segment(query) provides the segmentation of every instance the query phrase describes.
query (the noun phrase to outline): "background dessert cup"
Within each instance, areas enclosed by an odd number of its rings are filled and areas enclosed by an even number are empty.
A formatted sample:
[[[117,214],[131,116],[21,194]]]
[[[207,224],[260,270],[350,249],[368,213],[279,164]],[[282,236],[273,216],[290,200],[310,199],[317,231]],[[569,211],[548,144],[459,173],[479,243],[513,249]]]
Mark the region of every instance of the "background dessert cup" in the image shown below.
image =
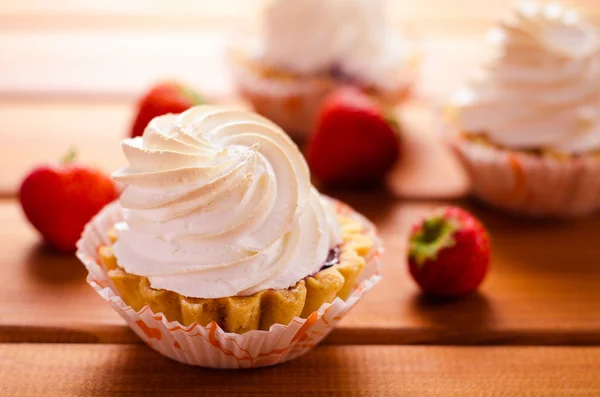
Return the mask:
[[[260,29],[245,31],[232,45],[229,55],[232,72],[239,91],[253,106],[257,112],[272,120],[297,140],[305,139],[314,126],[319,106],[324,98],[341,85],[351,85],[359,87],[387,105],[395,105],[408,98],[417,75],[418,57],[412,43],[405,37],[387,26],[381,0],[348,0],[323,3],[319,0],[298,2],[291,0],[273,0],[265,10]],[[306,19],[311,21],[310,29],[305,23]]]
[[[542,217],[568,217],[588,215],[600,209],[600,39],[597,30],[575,10],[552,4],[524,3],[489,35],[495,52],[476,77],[452,97],[446,110],[444,130],[471,177],[474,195],[491,205],[517,214]]]
[[[356,85],[383,103],[388,106],[395,106],[410,98],[413,88],[413,83],[417,79],[419,62],[416,53],[407,64],[395,71],[400,82],[395,86],[386,87],[364,86],[347,79],[335,77],[333,73],[325,73],[310,75],[296,75],[268,69],[247,59],[242,52],[232,51],[230,63],[232,72],[239,92],[252,106],[254,110],[277,123],[295,140],[302,141],[308,137],[315,125],[320,105],[326,97],[340,87],[347,85]]]
[[[518,214],[536,217],[577,217],[592,214],[600,209],[600,157],[589,155],[574,158],[509,151],[473,142],[465,138],[453,138],[452,143],[471,179],[473,195],[491,205]]]

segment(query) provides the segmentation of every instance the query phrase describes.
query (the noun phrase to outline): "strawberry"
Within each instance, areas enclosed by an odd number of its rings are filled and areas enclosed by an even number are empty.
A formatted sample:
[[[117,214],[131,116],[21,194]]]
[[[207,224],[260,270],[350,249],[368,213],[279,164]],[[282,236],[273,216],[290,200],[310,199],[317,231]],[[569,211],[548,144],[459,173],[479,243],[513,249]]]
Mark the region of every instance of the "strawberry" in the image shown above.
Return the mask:
[[[358,89],[351,87],[342,87],[325,99],[319,111],[316,129],[309,143],[307,160],[313,174],[322,182],[326,184],[344,186],[360,186],[373,184],[379,182],[393,166],[399,157],[399,144],[397,130],[397,124],[388,111],[374,99]]]
[[[437,211],[413,227],[409,245],[409,268],[411,275],[425,293],[436,296],[455,297],[470,293],[478,287],[484,278],[489,266],[490,254],[490,246],[488,234],[481,222],[465,210],[457,207],[446,207]]]
[[[86,223],[104,206],[117,198],[118,193],[115,185],[109,176],[97,170],[73,162],[74,154],[70,153],[60,164],[40,166],[31,172],[22,183],[19,196],[21,205],[26,216],[31,223],[41,234],[46,242],[60,252],[74,252],[76,243]]]
[[[155,117],[169,113],[180,113],[195,105],[203,103],[203,101],[197,93],[181,84],[170,82],[164,82],[156,85],[141,98],[138,104],[138,112],[132,127],[131,133],[131,137],[141,136],[148,123]]]

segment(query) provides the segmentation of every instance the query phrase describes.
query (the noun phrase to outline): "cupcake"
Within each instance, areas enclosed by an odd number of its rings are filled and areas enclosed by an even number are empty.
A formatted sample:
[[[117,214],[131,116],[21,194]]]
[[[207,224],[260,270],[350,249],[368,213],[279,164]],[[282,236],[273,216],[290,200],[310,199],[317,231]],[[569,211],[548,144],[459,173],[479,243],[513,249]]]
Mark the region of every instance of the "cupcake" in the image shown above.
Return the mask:
[[[247,33],[235,43],[231,50],[231,62],[235,80],[242,95],[254,106],[255,110],[278,124],[295,139],[302,140],[310,133],[314,125],[319,106],[325,96],[341,85],[351,85],[359,87],[388,105],[396,104],[407,97],[416,72],[416,55],[411,43],[401,34],[388,26],[384,13],[382,0],[340,0],[332,1],[312,0],[272,0],[264,11],[259,28]]]
[[[448,134],[472,180],[473,194],[493,206],[518,214],[541,217],[569,217],[589,215],[600,208],[600,36],[591,23],[575,10],[556,4],[527,3],[517,7],[513,14],[492,31],[489,37],[493,47],[493,55],[474,79],[452,96],[447,108]]]
[[[107,207],[88,225],[79,244],[79,256],[90,271],[89,281],[115,308],[150,346],[169,357],[190,364],[214,367],[252,367],[275,364],[295,357],[307,351],[321,339],[362,294],[379,280],[377,268],[378,240],[370,223],[343,204],[323,196],[311,185],[308,167],[297,147],[279,127],[265,118],[246,111],[199,105],[179,114],[169,114],[152,119],[142,137],[124,140],[122,147],[129,165],[113,174],[114,179],[126,186],[118,202]]]

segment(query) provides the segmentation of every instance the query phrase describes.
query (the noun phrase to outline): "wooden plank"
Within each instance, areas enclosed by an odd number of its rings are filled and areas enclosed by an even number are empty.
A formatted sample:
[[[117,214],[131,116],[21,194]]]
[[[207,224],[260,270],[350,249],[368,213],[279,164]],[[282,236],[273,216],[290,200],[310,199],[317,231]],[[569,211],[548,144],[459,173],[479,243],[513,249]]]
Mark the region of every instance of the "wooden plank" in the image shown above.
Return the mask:
[[[75,30],[0,30],[0,52],[8,60],[2,64],[0,78],[0,98],[9,99],[19,95],[34,100],[41,96],[46,97],[103,98],[132,99],[157,79],[180,79],[204,92],[219,96],[231,96],[233,86],[225,55],[226,47],[230,44],[233,28],[226,25],[216,25],[197,30],[191,29],[169,30],[168,34],[159,29],[113,30],[98,29],[79,32]],[[482,51],[483,30],[471,35],[458,35],[428,36],[418,40],[419,50],[422,54],[423,69],[419,93],[436,98],[443,98],[478,66],[486,51]],[[39,65],[44,65],[45,73],[39,74]],[[440,63],[446,65],[442,73],[439,67]]]
[[[345,344],[425,344],[600,344],[600,291],[597,287],[600,282],[600,254],[594,245],[600,223],[600,217],[571,223],[529,222],[518,220],[478,207],[471,207],[490,229],[494,245],[493,268],[480,293],[461,300],[446,302],[432,302],[422,298],[406,271],[405,256],[407,233],[410,224],[439,203],[428,202],[418,203],[404,202],[375,193],[343,194],[339,196],[367,215],[379,226],[385,246],[383,280],[341,323],[328,339],[328,343]],[[0,239],[4,254],[0,260],[0,341],[134,342],[135,337],[122,321],[85,282],[85,271],[74,257],[53,255],[38,244],[38,237],[22,217],[16,201],[0,200]]]
[[[35,341],[74,340],[90,342],[103,340],[103,335],[128,334],[123,321],[85,282],[86,271],[74,255],[62,256],[51,252],[39,243],[39,236],[27,223],[16,201],[0,200],[0,235],[2,249],[5,250],[0,260],[0,329],[0,341],[15,341],[23,337],[27,340]]]
[[[180,79],[207,92],[231,92],[231,85],[225,62],[225,51],[228,41],[228,29],[215,25],[212,29],[163,31],[155,29],[147,31],[103,29],[81,32],[71,30],[47,31],[0,31],[0,53],[3,61],[0,70],[0,92],[3,98],[25,93],[31,98],[52,93],[83,97],[94,95],[100,97],[132,98],[157,79]],[[40,67],[44,67],[44,73],[39,73]]]
[[[0,169],[6,170],[0,174],[0,196],[14,196],[24,175],[36,164],[57,160],[65,154],[70,147],[77,147],[81,161],[111,172],[126,164],[120,145],[122,139],[128,135],[131,121],[134,116],[134,104],[127,100],[116,101],[108,100],[78,102],[74,100],[53,101],[39,100],[33,101],[23,100],[19,101],[0,101],[0,118],[3,122],[3,130],[0,136],[0,147],[11,148],[0,156]],[[390,179],[390,191],[396,196],[406,198],[458,197],[464,194],[468,188],[466,176],[455,159],[435,136],[434,120],[430,111],[422,105],[416,103],[406,107],[400,114],[406,122],[403,144],[403,159]],[[236,99],[210,98],[216,101],[235,105]],[[237,106],[244,106],[237,100]]]
[[[596,370],[600,365],[600,348],[545,348],[443,347],[323,346],[290,363],[266,369],[218,371],[191,367],[171,361],[142,345],[26,345],[0,344],[0,394],[12,396],[136,396],[156,395],[165,396],[209,396],[229,394],[239,396],[270,396],[283,395],[306,396],[324,395],[335,396],[484,396],[488,397],[521,396],[535,397],[550,396],[599,396],[600,386]]]
[[[0,76],[0,112],[10,114],[14,106],[39,104],[48,101],[57,102],[63,107],[68,101],[76,105],[88,102],[110,106],[117,104],[129,105],[156,80],[173,79],[183,81],[206,96],[222,98],[231,101],[235,89],[225,57],[225,48],[228,44],[227,29],[218,26],[200,31],[177,31],[166,35],[160,31],[95,31],[75,34],[71,31],[42,32],[0,32],[0,53],[6,54],[9,61],[3,64]],[[418,41],[421,62],[421,75],[415,86],[415,99],[431,114],[439,116],[442,104],[449,95],[474,73],[485,57],[487,48],[483,35],[429,36]],[[43,64],[47,72],[41,75],[36,67]],[[189,51],[190,47],[198,48],[198,51]],[[442,71],[438,66],[442,64],[446,66]],[[107,58],[116,60],[107,64]],[[156,56],[164,53],[170,56]]]
[[[513,218],[468,201],[454,202],[469,209],[484,222],[491,234],[493,250],[491,271],[478,293],[456,301],[438,302],[424,299],[408,273],[405,262],[407,237],[411,223],[442,203],[420,202],[399,202],[392,199],[386,200],[366,194],[339,194],[338,196],[372,219],[378,226],[385,245],[383,280],[343,321],[331,338],[330,343],[357,343],[375,339],[380,343],[508,344],[600,344],[600,288],[600,251],[596,248],[600,216],[571,222],[535,221]]]
[[[126,163],[120,148],[120,142],[128,134],[133,113],[129,102],[105,102],[77,103],[73,101],[68,103],[39,101],[33,102],[8,101],[0,103],[0,118],[3,122],[3,129],[0,135],[0,147],[5,148],[0,157],[0,166],[4,170],[0,175],[0,193],[4,195],[15,195],[23,177],[37,164],[57,161],[71,148],[75,148],[81,161],[111,172]]]
[[[385,280],[345,320],[328,341],[336,343],[453,343],[574,344],[597,343],[600,338],[600,321],[596,314],[600,306],[600,293],[596,287],[600,278],[597,268],[600,258],[594,249],[592,239],[598,229],[598,219],[564,224],[523,222],[475,207],[475,211],[489,224],[495,241],[494,269],[481,294],[457,302],[437,304],[421,300],[404,269],[406,232],[411,222],[436,205],[432,202],[412,203],[399,202],[398,198],[455,198],[465,193],[467,187],[464,175],[454,160],[435,137],[435,113],[417,103],[402,111],[406,124],[403,159],[390,178],[387,191],[352,195],[334,192],[376,221],[387,246]],[[27,341],[128,342],[136,339],[121,321],[85,284],[83,270],[74,258],[56,257],[36,246],[37,238],[21,219],[16,202],[5,201],[0,204],[0,234],[7,253],[1,261],[0,323],[3,331],[0,336],[3,341]],[[0,195],[14,195],[21,177],[34,163],[59,158],[70,145],[79,146],[82,160],[112,171],[124,162],[118,144],[126,134],[133,114],[130,100],[88,100],[103,91],[84,82],[83,93],[91,93],[87,101],[13,100],[0,101],[0,117],[3,121],[0,147],[11,148],[0,157]],[[73,74],[64,68],[52,79],[49,99],[62,88],[61,78],[68,77],[80,85],[86,76]],[[429,42],[439,58],[431,64],[442,64],[448,41],[439,38]],[[53,53],[51,44],[49,52],[39,58],[29,58],[33,52],[24,50],[22,59],[43,62],[53,58],[61,59],[62,53]],[[27,42],[35,35],[22,42],[4,41],[12,49],[41,47],[36,41]],[[473,54],[476,48],[471,38],[465,38],[458,54]],[[121,76],[116,68],[113,76],[99,81],[116,86]],[[11,66],[16,73],[37,62],[19,62]],[[134,39],[146,43],[148,37],[134,34]],[[117,46],[116,55],[125,56],[127,51]],[[79,42],[70,34],[63,34],[72,43]],[[58,302],[66,302],[67,310],[58,309]],[[93,57],[88,66],[100,60]],[[440,68],[431,68],[430,75]]]
[[[75,258],[54,256],[38,245],[39,238],[22,216],[17,202],[8,200],[0,203],[0,234],[10,253],[1,262],[6,263],[0,272],[6,287],[0,294],[0,302],[5,303],[0,310],[0,321],[5,332],[0,337],[3,341],[29,341],[128,342],[137,340],[120,319],[84,283],[85,273]],[[70,146],[78,147],[80,160],[107,170],[115,170],[125,162],[120,149],[120,141],[127,133],[133,112],[128,102],[97,101],[79,103],[69,102],[48,102],[41,100],[36,102],[22,101],[0,103],[0,117],[5,123],[4,133],[0,135],[0,146],[14,148],[0,157],[0,168],[7,170],[0,175],[0,192],[11,197],[16,193],[21,178],[36,164],[59,159]],[[390,184],[393,194],[402,197],[461,196],[467,187],[464,173],[456,167],[455,161],[427,131],[408,129],[405,135],[405,159]],[[416,111],[409,118],[422,125],[427,122],[427,114]],[[444,175],[438,175],[437,168],[455,171]],[[67,310],[58,309],[59,302],[67,301]],[[436,162],[432,163],[422,153],[430,153]],[[406,168],[418,170],[417,174],[402,172]]]

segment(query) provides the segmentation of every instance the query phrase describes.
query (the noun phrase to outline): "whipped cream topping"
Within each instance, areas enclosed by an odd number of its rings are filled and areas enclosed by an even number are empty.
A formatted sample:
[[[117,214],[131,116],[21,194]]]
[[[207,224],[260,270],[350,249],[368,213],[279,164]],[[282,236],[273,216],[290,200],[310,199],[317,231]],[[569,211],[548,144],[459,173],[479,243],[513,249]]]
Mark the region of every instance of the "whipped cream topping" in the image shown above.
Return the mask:
[[[454,95],[451,100],[451,108],[455,109],[456,120],[463,131],[486,134],[490,140],[505,147],[517,149],[545,149],[568,153],[580,153],[600,149],[600,37],[594,27],[575,10],[556,4],[525,3],[518,7],[510,18],[503,22],[490,33],[490,41],[495,45],[495,54],[474,81]]]
[[[318,73],[336,68],[346,75],[355,77],[367,84],[385,87],[401,83],[399,70],[404,68],[413,55],[413,49],[408,40],[398,32],[392,31],[389,27],[384,14],[384,8],[381,0],[272,0],[266,8],[262,20],[261,30],[253,43],[253,49],[250,55],[272,68],[279,68],[301,74]]]
[[[192,108],[180,114],[169,114],[152,119],[142,137],[124,140],[122,146],[129,165],[112,175],[116,180],[127,185],[120,199],[125,221],[117,225],[119,237],[113,248],[119,264],[129,273],[147,277],[152,287],[174,291],[189,297],[214,298],[238,295],[248,295],[267,288],[288,288],[301,279],[318,271],[326,259],[330,249],[341,242],[341,231],[334,211],[311,185],[308,167],[297,147],[280,128],[268,120],[250,112],[204,105]]]

